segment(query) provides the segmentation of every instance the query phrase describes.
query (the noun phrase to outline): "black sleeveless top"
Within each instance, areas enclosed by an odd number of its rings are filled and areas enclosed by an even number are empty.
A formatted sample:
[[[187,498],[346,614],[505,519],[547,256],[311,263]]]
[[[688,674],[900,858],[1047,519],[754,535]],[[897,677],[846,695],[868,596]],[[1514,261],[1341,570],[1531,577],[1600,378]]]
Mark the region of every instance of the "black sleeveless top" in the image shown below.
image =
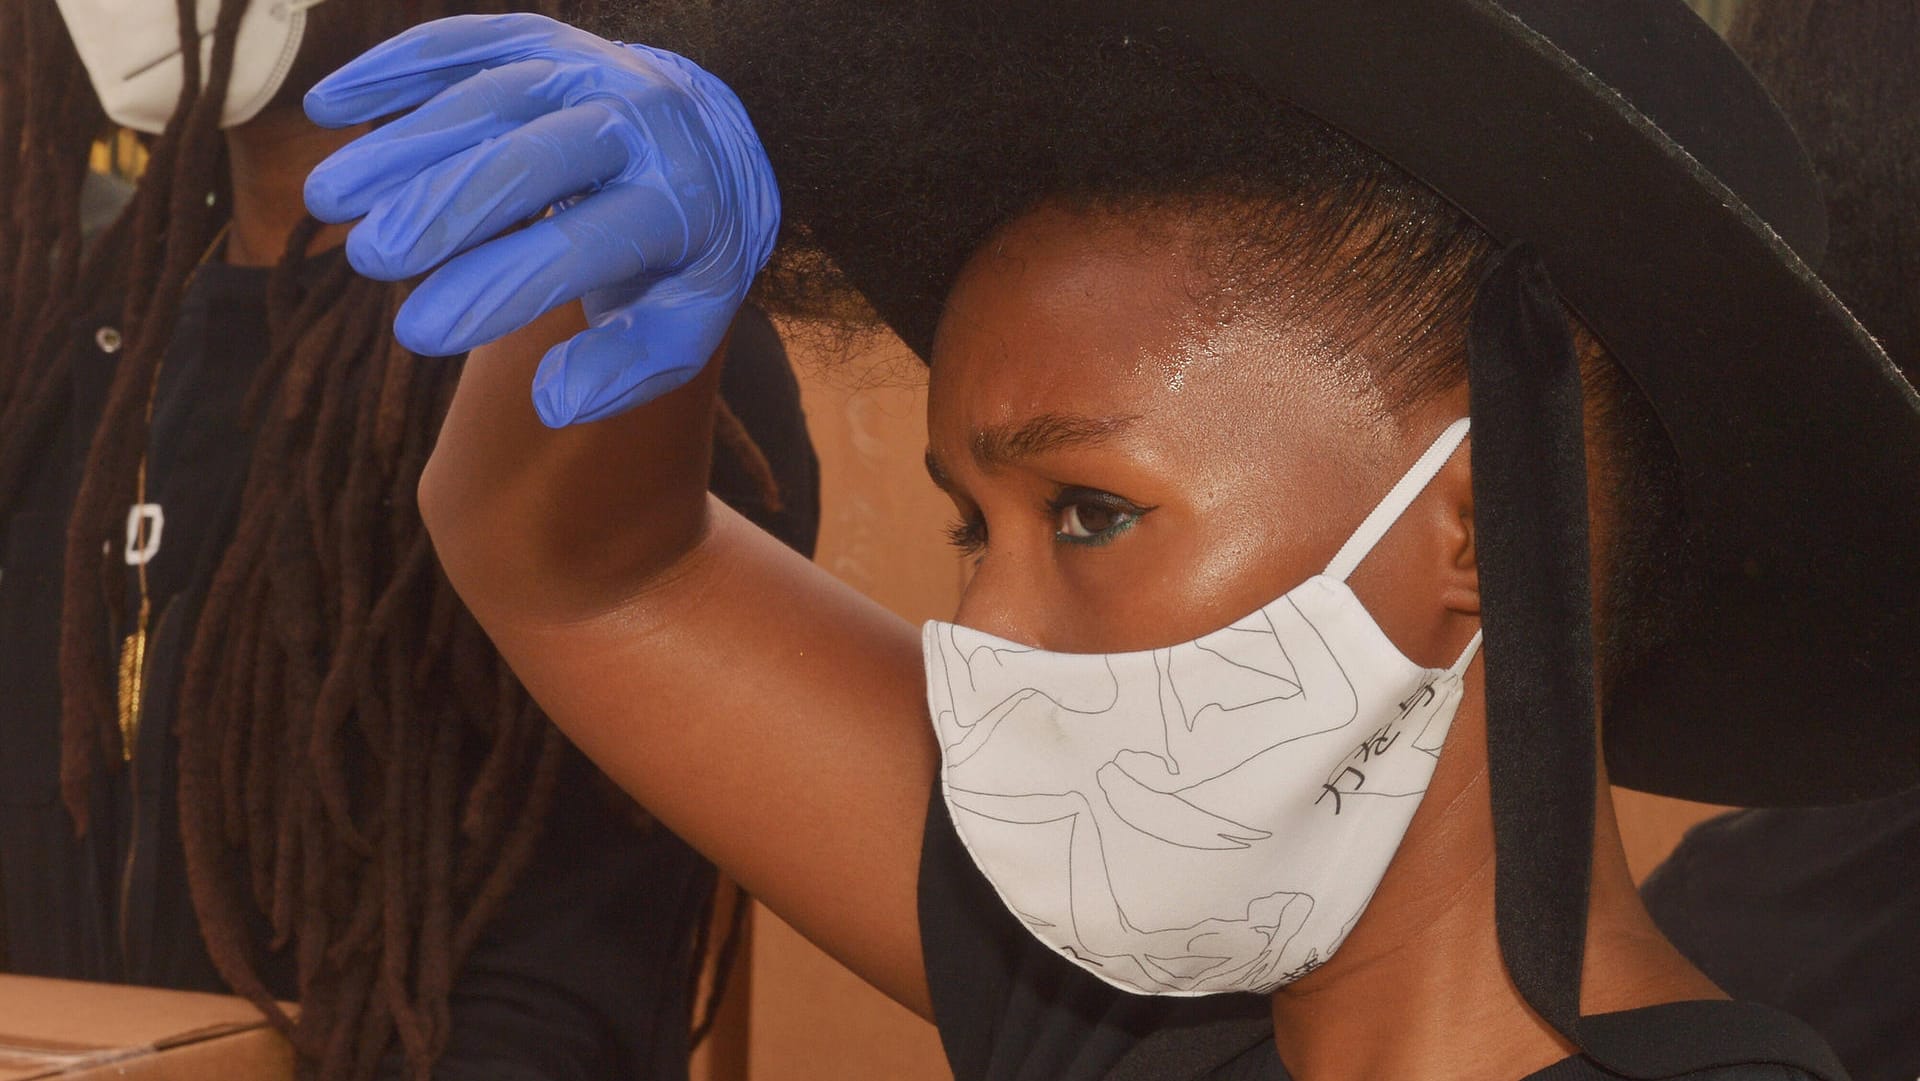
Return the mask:
[[[921,936],[935,1019],[956,1081],[1290,1081],[1272,1038],[1269,1000],[1265,996],[1232,995],[1186,998],[1139,996],[1114,989],[1054,953],[1025,930],[1000,900],[960,843],[936,786],[927,819],[919,877]],[[1847,1081],[1831,1053],[1808,1028],[1784,1014],[1744,1003],[1700,1002],[1642,1009],[1596,1019],[1610,1027],[1626,1026],[1646,1076],[1697,1081]],[[1578,1055],[1530,1076],[1524,1081],[1616,1081],[1620,1078]]]

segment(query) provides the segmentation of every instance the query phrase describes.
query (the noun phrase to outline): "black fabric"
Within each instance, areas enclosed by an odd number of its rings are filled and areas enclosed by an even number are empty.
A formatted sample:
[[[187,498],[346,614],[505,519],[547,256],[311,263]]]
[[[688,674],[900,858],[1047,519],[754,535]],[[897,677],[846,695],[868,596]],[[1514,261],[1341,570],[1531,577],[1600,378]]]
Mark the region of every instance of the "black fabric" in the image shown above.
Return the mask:
[[[597,1081],[613,1077],[665,1081],[686,1078],[693,1004],[685,983],[688,951],[716,882],[712,866],[672,833],[657,826],[643,833],[609,810],[608,788],[585,758],[571,760],[545,839],[524,880],[477,942],[452,988],[449,1003],[453,1031],[435,1076],[443,1081]],[[383,1068],[394,1080],[404,1076],[404,1063],[394,1055]]]
[[[1161,1081],[1174,1077],[1237,1076],[1229,1071],[1238,1070],[1250,1079],[1284,1073],[1273,1038],[1272,1022],[1269,1017],[1256,1016],[1247,1018],[1218,1019],[1164,1027],[1152,1033],[1131,1048],[1108,1075],[1106,1081]]]
[[[1267,1000],[1256,996],[1232,995],[1190,999],[1129,995],[1108,986],[1045,947],[1026,931],[999,899],[962,846],[936,785],[930,802],[921,858],[918,900],[921,938],[935,1018],[956,1081],[1091,1081],[1103,1078],[1133,1046],[1156,1030],[1202,1024],[1218,1020],[1257,1020],[1267,1015]]]
[[[1694,828],[1643,885],[1643,897],[1663,932],[1703,971],[1730,994],[1776,1006],[1806,1020],[1829,1041],[1856,1081],[1911,1081],[1920,1075],[1920,861],[1920,788],[1878,801],[1828,808],[1741,811],[1715,818]]]
[[[1034,938],[1002,904],[961,844],[936,785],[930,803],[922,851],[919,905],[922,943],[936,1022],[956,1081],[1289,1081],[1273,1040],[1268,998],[1244,995],[1180,998],[1136,996],[1114,989],[1080,970]],[[1694,1081],[1846,1081],[1825,1047],[1805,1026],[1772,1010],[1743,1003],[1710,1002],[1648,1008],[1586,1019],[1605,1028],[1610,1046],[1629,1049],[1646,1076]],[[1577,1056],[1532,1076],[1526,1081],[1617,1081],[1622,1076]]]
[[[1603,1065],[1610,1075],[1638,1078],[1664,1078],[1709,1065],[1742,1065],[1789,1064],[1822,1081],[1849,1081],[1844,1069],[1823,1041],[1802,1021],[1759,1004],[1718,1000],[1683,1002],[1581,1018],[1581,1034],[1589,1048],[1604,1049]]]
[[[1678,1081],[1809,1081],[1814,1081],[1813,1075],[1789,1065],[1760,1063],[1708,1068],[1669,1076]],[[1533,1075],[1526,1081],[1618,1081],[1618,1075],[1610,1073],[1583,1058],[1570,1058]]]
[[[1065,16],[1110,35],[1172,36],[1205,61],[1247,77],[1380,152],[1462,208],[1500,241],[1535,244],[1558,288],[1643,390],[1676,450],[1700,541],[1702,596],[1682,613],[1676,634],[1608,688],[1606,756],[1614,782],[1672,795],[1747,806],[1829,803],[1869,797],[1920,784],[1920,730],[1910,707],[1920,675],[1920,562],[1911,556],[1920,528],[1920,397],[1783,239],[1818,248],[1819,195],[1783,121],[1742,66],[1680,1],[1401,0],[1389,5],[1332,0],[1065,0],[1056,4],[955,2],[955,34],[1012,22],[1042,41]],[[948,283],[903,274],[887,235],[816,233],[851,281],[910,346],[927,356]],[[822,187],[800,161],[782,177],[791,191]],[[915,265],[960,267],[964,253],[917,259]],[[1809,740],[1804,717],[1829,718]]]
[[[1518,246],[1500,255],[1479,287],[1469,333],[1475,539],[1484,641],[1486,749],[1495,834],[1497,923],[1502,954],[1517,987],[1544,1019],[1577,1044],[1596,782],[1593,649],[1581,378],[1569,328],[1546,272],[1530,249]]]
[[[266,352],[265,271],[209,264],[197,272],[184,302],[159,385],[149,457],[149,499],[166,510],[161,552],[148,567],[154,614],[146,708],[131,766],[95,778],[90,835],[78,837],[59,797],[58,622],[66,525],[86,450],[119,354],[102,348],[120,305],[108,297],[74,330],[72,405],[5,531],[0,561],[0,873],[9,972],[224,992],[206,953],[190,902],[177,824],[174,718],[179,679],[202,596],[232,525],[252,441],[239,424],[240,405]],[[570,761],[536,861],[479,939],[451,992],[453,1036],[438,1076],[451,1081],[685,1077],[691,1004],[683,954],[713,886],[712,867],[665,829],[638,830],[584,762]],[[757,491],[741,470],[717,464],[715,490],[795,547],[811,552],[818,524],[818,480],[793,374],[764,320],[748,315],[752,328],[737,337],[723,380],[727,400],[775,466],[785,503],[776,516],[757,512]],[[296,997],[290,951],[271,954],[264,924],[255,934],[266,984],[281,999]],[[340,256],[313,260],[315,275]]]
[[[1607,1019],[1633,1038],[1647,1066],[1645,1076],[1694,1081],[1834,1081],[1840,1078],[1825,1047],[1796,1028],[1797,1023],[1780,1015],[1725,1002],[1704,1002],[1637,1010]],[[1136,1046],[1104,1081],[1278,1081],[1289,1076],[1273,1042],[1271,1026],[1257,1021],[1223,1021],[1158,1032]],[[1573,1056],[1529,1076],[1525,1081],[1619,1081],[1620,1075],[1583,1056]],[[1716,1044],[1710,1034],[1716,1031],[1726,1034],[1751,1033],[1754,1043]]]

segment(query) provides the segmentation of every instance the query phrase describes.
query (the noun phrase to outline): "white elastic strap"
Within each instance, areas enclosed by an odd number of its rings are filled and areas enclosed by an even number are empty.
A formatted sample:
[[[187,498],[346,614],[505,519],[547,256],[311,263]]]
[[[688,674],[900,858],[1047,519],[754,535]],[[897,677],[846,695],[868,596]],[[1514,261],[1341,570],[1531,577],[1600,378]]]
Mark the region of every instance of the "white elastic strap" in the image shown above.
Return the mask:
[[[1481,630],[1477,630],[1457,660],[1450,666],[1449,671],[1452,675],[1463,676],[1480,648],[1482,643],[1482,634]]]
[[[1468,433],[1471,418],[1461,418],[1449,426],[1409,469],[1360,524],[1325,569],[1324,574],[1345,581],[1438,473]]]

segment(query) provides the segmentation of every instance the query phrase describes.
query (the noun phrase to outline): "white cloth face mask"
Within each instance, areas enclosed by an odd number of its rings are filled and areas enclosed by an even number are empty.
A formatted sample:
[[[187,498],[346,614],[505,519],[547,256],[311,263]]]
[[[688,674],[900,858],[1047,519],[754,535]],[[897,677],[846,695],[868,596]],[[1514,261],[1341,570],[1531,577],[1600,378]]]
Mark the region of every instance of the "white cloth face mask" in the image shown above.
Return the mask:
[[[1332,956],[1361,917],[1422,800],[1462,693],[1462,678],[1481,641],[1478,633],[1450,669],[1429,669],[1408,660],[1384,634],[1344,580],[1438,472],[1468,432],[1464,418],[1441,435],[1354,533],[1326,570],[1233,625],[1181,645],[1127,654],[1049,653],[949,623],[927,623],[923,639],[930,709],[942,749],[942,792],[959,838],[1004,903],[1040,941],[1114,987],[1137,993],[1176,996],[1270,991],[1311,971]]]
[[[179,103],[184,76],[175,0],[57,0],[58,6],[105,113],[117,124],[147,133],[161,133]],[[229,128],[253,118],[272,98],[289,74],[303,38],[307,11],[322,0],[253,0],[241,16],[230,84],[219,126]],[[221,0],[197,0],[197,15],[203,79],[210,66],[214,26]]]

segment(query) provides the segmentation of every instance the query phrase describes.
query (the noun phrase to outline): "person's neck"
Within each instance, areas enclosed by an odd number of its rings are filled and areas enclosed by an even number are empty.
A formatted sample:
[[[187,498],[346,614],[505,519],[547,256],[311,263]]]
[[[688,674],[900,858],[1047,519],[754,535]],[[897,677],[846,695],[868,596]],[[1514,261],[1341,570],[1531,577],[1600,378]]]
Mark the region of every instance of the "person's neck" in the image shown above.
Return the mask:
[[[332,130],[311,123],[297,107],[272,108],[226,132],[233,203],[223,262],[241,266],[273,266],[283,257],[291,234],[306,216],[302,190],[308,172],[326,156],[364,132],[366,127]],[[343,245],[349,226],[323,226],[307,245],[305,254],[315,254]]]
[[[1440,769],[1399,853],[1360,922],[1329,963],[1272,996],[1276,1044],[1296,1081],[1371,1081],[1415,1077],[1428,1081],[1516,1081],[1568,1056],[1574,1050],[1521,999],[1501,960],[1495,929],[1492,824],[1484,756],[1457,755],[1451,771],[1444,751]],[[1604,777],[1596,806],[1595,851],[1582,997],[1583,1013],[1609,1012],[1665,1002],[1725,997],[1660,935],[1642,905],[1626,864]],[[1478,688],[1471,688],[1448,740],[1449,752],[1485,746]]]

